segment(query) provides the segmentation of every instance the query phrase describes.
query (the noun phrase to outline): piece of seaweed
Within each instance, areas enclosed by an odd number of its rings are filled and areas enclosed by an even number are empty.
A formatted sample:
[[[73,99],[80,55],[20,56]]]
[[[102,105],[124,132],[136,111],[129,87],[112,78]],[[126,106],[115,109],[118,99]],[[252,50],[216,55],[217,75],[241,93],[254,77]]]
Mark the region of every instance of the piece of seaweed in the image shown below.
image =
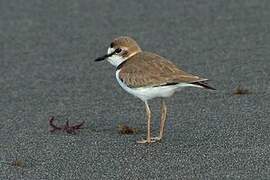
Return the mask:
[[[65,124],[66,125],[58,126],[53,123],[55,119],[54,115],[53,117],[52,115],[49,119],[49,126],[51,127],[50,132],[54,132],[58,130],[59,131],[63,131],[69,134],[77,134],[75,133],[81,129],[85,122],[84,121],[78,124],[70,125],[68,119]]]

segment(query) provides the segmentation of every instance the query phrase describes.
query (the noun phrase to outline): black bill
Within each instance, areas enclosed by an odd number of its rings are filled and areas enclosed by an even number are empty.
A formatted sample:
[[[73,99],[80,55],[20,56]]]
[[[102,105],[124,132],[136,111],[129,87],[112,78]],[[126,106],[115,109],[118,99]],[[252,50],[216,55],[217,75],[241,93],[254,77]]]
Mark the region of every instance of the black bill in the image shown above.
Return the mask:
[[[97,61],[102,61],[111,56],[116,53],[115,52],[114,50],[113,52],[112,52],[109,54],[107,54],[103,56],[99,57],[96,59],[94,60]]]

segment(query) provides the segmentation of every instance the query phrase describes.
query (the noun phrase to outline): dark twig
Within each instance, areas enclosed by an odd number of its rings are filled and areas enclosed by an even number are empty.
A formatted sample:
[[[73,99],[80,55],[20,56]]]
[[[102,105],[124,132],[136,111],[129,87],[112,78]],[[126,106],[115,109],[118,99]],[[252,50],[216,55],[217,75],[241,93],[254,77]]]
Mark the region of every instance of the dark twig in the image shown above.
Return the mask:
[[[24,165],[23,161],[21,160],[17,160],[17,159],[13,161],[12,160],[11,165],[14,166],[19,167],[23,167]]]
[[[251,94],[251,93],[248,89],[244,89],[240,87],[237,87],[235,91],[232,93],[235,95],[244,95]]]
[[[119,134],[134,134],[138,132],[138,129],[129,127],[127,125],[121,124],[119,125],[118,126],[118,130]]]
[[[57,126],[53,124],[54,118],[55,120],[54,116],[50,117],[49,118],[49,124],[51,128],[52,126],[52,129],[50,129],[50,132],[54,132],[56,130],[61,130],[62,128]]]
[[[53,115],[52,117],[49,118],[49,124],[52,129],[50,129],[50,132],[54,132],[54,131],[58,130],[62,131],[61,130],[70,134],[76,134],[76,131],[80,131],[78,130],[82,129],[82,127],[84,123],[84,121],[78,124],[73,125],[69,125],[69,121],[66,121],[65,125],[61,126],[58,126],[54,124],[53,123],[55,119]]]

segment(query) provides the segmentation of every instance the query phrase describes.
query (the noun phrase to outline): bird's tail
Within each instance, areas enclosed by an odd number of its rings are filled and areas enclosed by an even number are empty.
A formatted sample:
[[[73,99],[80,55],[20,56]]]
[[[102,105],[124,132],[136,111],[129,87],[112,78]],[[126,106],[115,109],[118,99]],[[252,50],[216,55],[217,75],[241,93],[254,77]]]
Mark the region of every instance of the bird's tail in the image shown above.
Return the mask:
[[[206,81],[197,81],[199,82],[194,82],[190,84],[196,85],[202,88],[213,90],[217,90],[216,89],[207,84]]]

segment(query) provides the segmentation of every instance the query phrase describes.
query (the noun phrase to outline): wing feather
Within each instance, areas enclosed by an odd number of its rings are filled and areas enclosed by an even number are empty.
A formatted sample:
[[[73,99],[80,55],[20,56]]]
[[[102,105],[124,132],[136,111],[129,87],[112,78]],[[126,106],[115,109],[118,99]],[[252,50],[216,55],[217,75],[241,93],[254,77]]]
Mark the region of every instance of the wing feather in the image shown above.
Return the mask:
[[[191,83],[203,81],[208,80],[197,76],[187,73],[181,70],[171,62],[162,57],[152,53],[146,52],[142,52],[133,56],[125,62],[125,63],[121,68],[119,75],[120,79],[126,84],[130,87],[154,86],[156,86],[173,83]]]

